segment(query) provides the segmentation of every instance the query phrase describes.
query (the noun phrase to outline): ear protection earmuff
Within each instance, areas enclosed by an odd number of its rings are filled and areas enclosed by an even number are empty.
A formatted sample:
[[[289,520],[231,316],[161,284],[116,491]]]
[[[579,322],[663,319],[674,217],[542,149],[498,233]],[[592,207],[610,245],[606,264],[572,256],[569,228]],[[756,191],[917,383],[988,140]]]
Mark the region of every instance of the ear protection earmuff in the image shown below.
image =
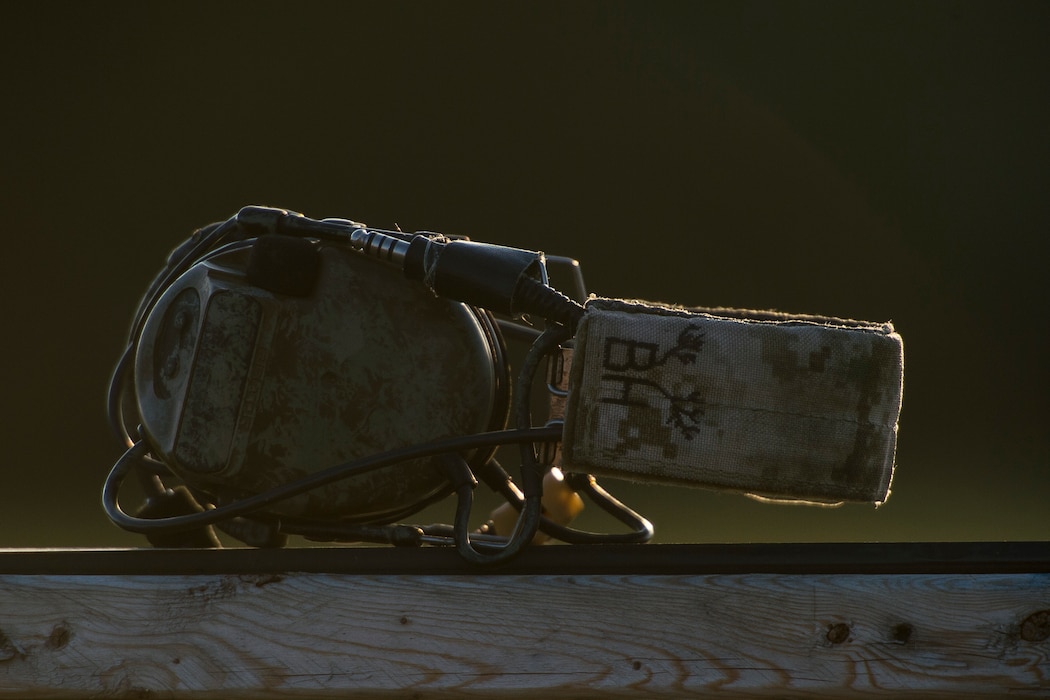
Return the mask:
[[[511,557],[542,528],[568,540],[606,537],[573,531],[542,517],[541,481],[552,465],[539,462],[536,446],[560,439],[560,425],[532,428],[529,406],[532,379],[542,361],[570,339],[583,307],[547,286],[544,254],[429,234],[378,230],[344,219],[313,220],[281,209],[246,207],[230,220],[203,228],[175,250],[144,296],[133,321],[130,340],[111,381],[109,412],[114,429],[129,446],[104,487],[104,506],[115,523],[161,544],[214,544],[212,525],[251,545],[281,544],[288,533],[326,540],[454,544],[471,560],[486,563]],[[522,513],[513,533],[468,533],[470,496],[479,475]],[[651,526],[587,479],[571,478],[633,529],[628,535],[609,535],[617,541],[641,541],[651,537]],[[455,491],[460,503],[456,525],[425,528],[395,524]],[[502,326],[534,342],[517,381],[513,430],[505,429],[511,410],[511,373]],[[116,499],[125,475],[137,473],[146,493],[146,504],[135,516],[123,512]],[[523,493],[494,459],[498,444],[521,444]],[[548,325],[542,334],[512,320],[526,314]],[[493,310],[511,317],[498,323]]]

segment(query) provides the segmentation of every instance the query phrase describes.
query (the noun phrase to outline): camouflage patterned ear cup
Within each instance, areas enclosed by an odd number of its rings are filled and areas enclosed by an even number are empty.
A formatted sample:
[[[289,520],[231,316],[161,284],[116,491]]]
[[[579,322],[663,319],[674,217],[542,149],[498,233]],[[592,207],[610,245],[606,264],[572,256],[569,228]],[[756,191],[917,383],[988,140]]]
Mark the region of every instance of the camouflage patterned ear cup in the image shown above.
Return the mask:
[[[593,300],[577,332],[566,415],[564,457],[567,468],[597,474],[741,491],[774,498],[820,502],[853,501],[882,502],[889,496],[903,381],[903,344],[891,325],[769,313],[721,310],[708,313],[614,300]]]
[[[196,263],[165,291],[148,318],[137,346],[134,375],[137,405],[152,452],[193,487],[231,498],[259,493],[317,471],[355,459],[436,439],[501,428],[506,415],[505,374],[497,333],[474,308],[439,298],[384,266],[337,245],[317,245],[310,290],[299,284],[267,290],[251,282],[247,273],[252,247],[245,243]],[[432,460],[418,460],[347,479],[274,506],[282,514],[376,522],[402,517],[448,492],[448,481]]]

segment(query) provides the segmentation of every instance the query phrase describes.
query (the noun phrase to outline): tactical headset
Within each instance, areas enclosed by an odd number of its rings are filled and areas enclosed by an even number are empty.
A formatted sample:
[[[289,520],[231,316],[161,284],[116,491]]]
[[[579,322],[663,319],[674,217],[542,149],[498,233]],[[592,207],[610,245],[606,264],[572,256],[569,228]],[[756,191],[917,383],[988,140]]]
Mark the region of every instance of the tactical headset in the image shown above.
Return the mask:
[[[890,324],[725,309],[700,311],[591,297],[583,306],[549,286],[545,254],[423,232],[413,234],[371,228],[347,219],[315,219],[277,208],[243,207],[232,219],[200,229],[172,252],[133,316],[130,340],[112,375],[107,412],[115,432],[128,446],[105,480],[102,504],[112,521],[160,546],[218,546],[212,525],[250,546],[277,546],[293,533],[313,540],[454,546],[469,562],[491,564],[506,561],[528,544],[546,536],[568,542],[648,542],[654,529],[646,520],[599,487],[592,474],[733,490],[775,499],[880,502],[889,497],[903,374],[902,343]],[[585,494],[628,528],[624,533],[588,533],[567,526]],[[509,503],[502,514],[472,533],[470,529],[473,490],[479,478]],[[400,521],[454,493],[458,499],[453,525],[411,526]],[[533,425],[531,387],[546,361],[551,415],[541,428]],[[134,471],[145,494],[145,504],[133,515],[124,512],[117,501],[123,480]],[[498,447],[516,445],[520,456],[520,489],[496,460]],[[506,339],[527,341],[525,358],[512,379]],[[571,266],[581,302],[585,291],[577,262],[559,258]]]
[[[114,372],[107,405],[112,427],[129,447],[106,480],[103,503],[113,522],[162,546],[215,546],[214,524],[238,539],[257,546],[281,544],[288,533],[319,540],[374,541],[403,545],[454,543],[469,560],[488,563],[509,558],[540,531],[567,541],[642,542],[652,537],[652,525],[605,493],[590,476],[569,475],[567,484],[590,495],[632,529],[625,535],[590,534],[567,528],[542,516],[542,481],[552,464],[540,460],[538,447],[560,440],[560,422],[533,428],[530,416],[531,383],[543,360],[571,337],[583,307],[548,286],[544,254],[431,234],[377,230],[343,219],[314,220],[281,209],[246,207],[230,220],[200,229],[173,251],[145,294],[133,319],[129,343]],[[476,474],[522,512],[512,532],[467,532]],[[454,492],[460,497],[455,527],[391,525]],[[136,515],[125,514],[116,501],[122,481],[133,470],[146,492],[146,504]],[[507,347],[502,329],[532,342],[512,393]],[[495,459],[497,445],[521,445],[521,491]],[[543,325],[544,331],[512,320],[526,316]]]

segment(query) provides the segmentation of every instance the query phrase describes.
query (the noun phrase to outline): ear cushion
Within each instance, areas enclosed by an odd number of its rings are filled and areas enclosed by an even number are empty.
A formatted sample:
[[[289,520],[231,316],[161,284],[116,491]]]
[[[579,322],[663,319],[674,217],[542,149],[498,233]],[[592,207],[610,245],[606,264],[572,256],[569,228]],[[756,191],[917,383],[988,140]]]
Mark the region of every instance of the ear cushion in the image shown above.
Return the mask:
[[[275,293],[302,297],[311,295],[319,273],[321,257],[317,248],[311,241],[303,238],[271,234],[260,237],[254,241],[246,272],[248,280],[251,284]]]

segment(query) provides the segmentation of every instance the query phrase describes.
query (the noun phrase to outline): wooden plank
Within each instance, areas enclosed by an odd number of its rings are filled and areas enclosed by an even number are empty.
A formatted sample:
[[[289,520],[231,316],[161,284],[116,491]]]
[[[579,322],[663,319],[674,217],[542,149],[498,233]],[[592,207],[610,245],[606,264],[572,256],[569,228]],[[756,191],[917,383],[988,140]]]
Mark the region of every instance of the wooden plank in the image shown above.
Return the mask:
[[[0,574],[0,697],[375,697],[562,697],[708,695],[747,697],[854,697],[905,693],[906,697],[1050,697],[1050,573],[977,574],[482,574],[440,575],[299,573],[121,575]]]

